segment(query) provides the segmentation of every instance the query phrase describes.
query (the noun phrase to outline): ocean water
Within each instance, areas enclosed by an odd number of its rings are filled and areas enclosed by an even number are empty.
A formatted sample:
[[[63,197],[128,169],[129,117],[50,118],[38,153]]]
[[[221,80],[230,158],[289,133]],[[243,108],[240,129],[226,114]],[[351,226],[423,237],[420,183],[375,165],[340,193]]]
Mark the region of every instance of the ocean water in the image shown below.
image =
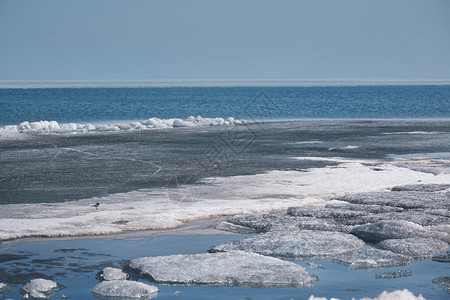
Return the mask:
[[[105,266],[122,266],[130,259],[140,256],[205,252],[210,247],[243,236],[215,234],[188,238],[168,237],[156,238],[151,234],[137,240],[117,237],[102,241],[103,236],[141,230],[161,230],[181,226],[194,221],[244,213],[284,210],[292,206],[324,206],[337,197],[354,193],[386,191],[399,184],[450,184],[450,86],[332,86],[326,87],[242,87],[72,88],[0,89],[0,241],[0,281],[13,287],[10,297],[21,297],[21,287],[28,279],[40,277],[50,278],[67,286],[54,297],[93,298],[91,290],[97,282],[96,275]],[[219,291],[234,298],[307,298],[311,293],[346,298],[376,295],[386,289],[407,288],[432,299],[446,299],[446,292],[430,281],[446,274],[445,264],[427,259],[406,267],[414,272],[414,276],[399,279],[375,280],[376,274],[399,269],[391,268],[369,272],[348,270],[331,262],[321,262],[327,269],[314,271],[321,280],[309,289],[264,289],[161,286],[160,299],[173,299],[176,289],[189,297],[208,299]],[[78,236],[101,236],[98,240],[88,239],[37,241],[28,242],[34,237],[62,237]],[[342,290],[339,273],[352,282]],[[204,117],[187,119],[191,115]],[[66,253],[59,249],[73,249]],[[427,270],[423,277],[420,270]],[[172,247],[170,243],[182,243]]]
[[[24,121],[54,120],[60,123],[93,123],[124,120],[144,120],[153,117],[164,119],[173,118],[186,118],[191,115],[195,116],[252,119],[262,119],[344,118],[359,119],[390,118],[450,118],[450,85],[444,86],[342,86],[320,87],[190,87],[138,88],[72,88],[0,89],[0,126],[18,124]]]

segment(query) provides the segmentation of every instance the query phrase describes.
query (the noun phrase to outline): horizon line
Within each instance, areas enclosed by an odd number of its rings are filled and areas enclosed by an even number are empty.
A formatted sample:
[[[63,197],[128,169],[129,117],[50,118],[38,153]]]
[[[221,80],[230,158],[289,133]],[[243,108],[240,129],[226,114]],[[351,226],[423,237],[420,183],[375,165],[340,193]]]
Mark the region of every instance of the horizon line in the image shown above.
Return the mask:
[[[446,79],[431,79],[389,78],[340,78],[338,79],[119,79],[97,80],[0,80],[0,89],[49,88],[108,88],[169,87],[290,87],[351,86],[384,86],[388,85],[403,86],[432,85],[450,85],[450,78]]]

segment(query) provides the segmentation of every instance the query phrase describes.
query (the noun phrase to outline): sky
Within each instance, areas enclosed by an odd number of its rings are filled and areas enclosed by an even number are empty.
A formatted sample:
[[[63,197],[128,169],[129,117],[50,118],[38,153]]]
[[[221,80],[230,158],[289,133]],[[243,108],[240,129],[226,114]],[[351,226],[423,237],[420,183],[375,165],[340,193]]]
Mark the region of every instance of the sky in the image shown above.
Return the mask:
[[[0,0],[0,80],[122,80],[209,79],[328,79],[361,78],[450,79],[450,0],[224,0],[80,0],[76,1],[60,0],[25,1],[21,0]]]

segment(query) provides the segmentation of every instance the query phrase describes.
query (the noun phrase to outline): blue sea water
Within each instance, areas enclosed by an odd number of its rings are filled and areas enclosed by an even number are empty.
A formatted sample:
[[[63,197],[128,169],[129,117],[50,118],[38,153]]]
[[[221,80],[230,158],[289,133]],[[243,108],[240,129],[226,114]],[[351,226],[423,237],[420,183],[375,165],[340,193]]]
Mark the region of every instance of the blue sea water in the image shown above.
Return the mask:
[[[218,117],[226,118],[230,116],[237,118],[252,119],[255,115],[248,111],[252,103],[258,102],[265,106],[270,106],[270,114],[258,117],[277,119],[328,118],[360,119],[409,118],[415,119],[442,118],[450,118],[450,85],[444,86],[350,86],[306,87],[189,87],[137,88],[49,88],[27,89],[0,89],[0,126],[18,124],[24,121],[54,120],[60,123],[77,122],[77,123],[140,120],[156,117],[164,119],[169,118],[185,118],[189,116]]]

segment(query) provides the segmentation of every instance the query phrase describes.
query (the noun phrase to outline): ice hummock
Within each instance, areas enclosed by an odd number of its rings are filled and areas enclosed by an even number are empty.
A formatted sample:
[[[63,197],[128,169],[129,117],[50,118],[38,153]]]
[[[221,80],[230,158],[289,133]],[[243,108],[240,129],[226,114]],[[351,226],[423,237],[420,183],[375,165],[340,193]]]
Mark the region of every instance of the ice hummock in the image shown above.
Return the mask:
[[[245,251],[257,253],[264,255],[293,259],[301,259],[324,258],[359,249],[364,246],[364,242],[356,237],[349,234],[338,232],[303,230],[294,230],[290,231],[273,231],[256,235],[245,239],[231,242],[213,247],[210,251],[214,252],[229,251]]]
[[[407,265],[413,262],[413,260],[411,257],[404,255],[385,250],[373,249],[362,249],[354,251],[334,256],[332,259],[333,262],[345,265],[350,269],[365,269],[369,270],[378,268],[382,268],[398,266]]]
[[[300,265],[275,258],[264,256],[258,254],[238,251],[231,252],[198,254],[190,255],[178,255],[136,258],[130,262],[130,267],[140,270],[141,274],[149,275],[156,283],[191,285],[230,286],[271,287],[307,287],[312,285],[318,278],[310,274]]]
[[[23,288],[24,291],[28,293],[30,297],[35,298],[50,298],[52,293],[54,293],[58,288],[58,284],[55,282],[47,279],[39,278],[38,279],[34,279],[25,284]]]
[[[158,288],[152,285],[147,284],[140,282],[124,280],[112,280],[110,281],[103,281],[98,284],[94,287],[93,292],[94,296],[99,299],[146,299],[157,298]]]
[[[3,297],[4,297],[9,293],[10,289],[10,287],[5,284],[1,282],[0,283],[0,298],[3,299]]]
[[[409,238],[405,239],[390,239],[382,241],[376,245],[377,248],[385,250],[410,256],[416,259],[422,259],[431,257],[434,255],[439,254],[448,249],[449,245],[445,242],[440,240],[435,239],[421,238]]]
[[[122,269],[115,268],[109,267],[107,267],[103,269],[102,274],[103,279],[107,281],[116,280],[126,280],[128,276]]]
[[[0,127],[0,137],[4,134],[34,133],[47,134],[51,133],[68,134],[73,134],[93,132],[106,132],[129,131],[136,131],[154,129],[159,129],[181,127],[208,126],[226,126],[240,124],[245,124],[245,120],[237,120],[232,117],[230,117],[226,120],[222,118],[204,118],[200,116],[195,117],[191,116],[186,119],[181,119],[175,118],[167,119],[151,118],[145,121],[104,124],[88,124],[72,123],[60,124],[56,121],[41,121],[31,122],[25,121],[17,125],[9,125],[4,127]]]

